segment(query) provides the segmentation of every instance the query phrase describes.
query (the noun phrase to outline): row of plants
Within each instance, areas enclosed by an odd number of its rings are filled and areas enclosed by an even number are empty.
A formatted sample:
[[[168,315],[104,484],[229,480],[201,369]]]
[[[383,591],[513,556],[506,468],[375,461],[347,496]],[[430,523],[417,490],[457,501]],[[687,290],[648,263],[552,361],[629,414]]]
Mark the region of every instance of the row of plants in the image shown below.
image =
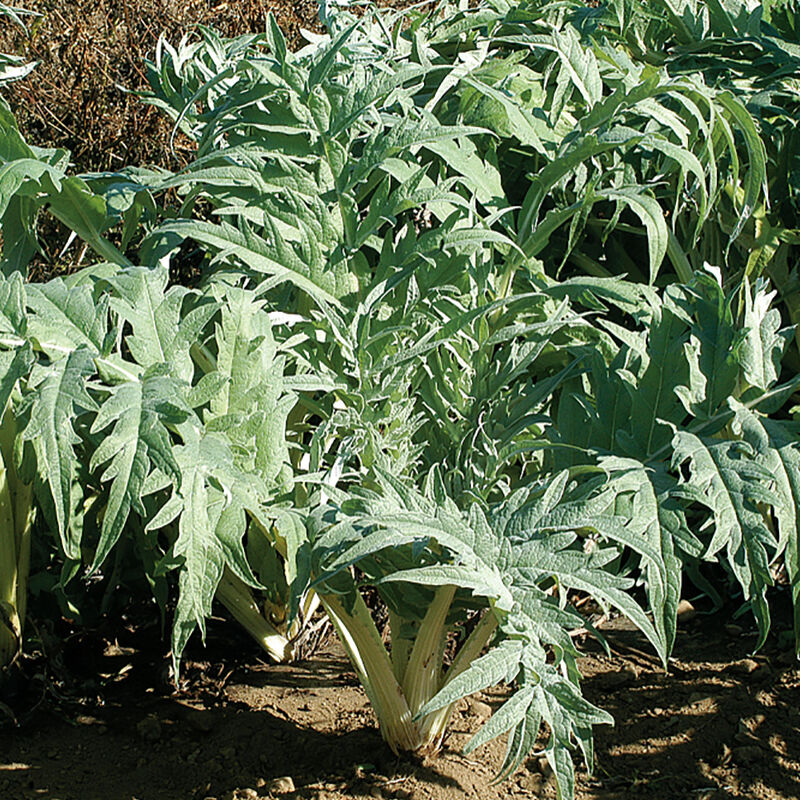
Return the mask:
[[[573,633],[589,624],[572,603],[586,595],[632,619],[666,665],[675,638],[678,602],[686,579],[718,603],[733,598],[758,624],[760,648],[770,629],[770,592],[788,591],[795,610],[795,646],[800,649],[800,448],[798,444],[798,238],[800,53],[795,2],[617,0],[593,7],[577,2],[489,2],[405,10],[320,5],[327,32],[292,53],[272,18],[264,33],[223,40],[209,29],[174,46],[164,40],[147,68],[153,90],[142,99],[161,107],[196,147],[195,160],[180,172],[143,164],[114,173],[72,175],[67,152],[28,146],[5,105],[0,113],[0,219],[3,235],[0,290],[0,451],[0,662],[12,661],[22,643],[32,538],[60,572],[56,590],[74,613],[87,580],[104,580],[110,597],[133,567],[171,621],[175,671],[188,640],[220,601],[275,660],[289,659],[317,609],[328,614],[374,707],[383,736],[394,751],[435,751],[457,700],[502,681],[513,688],[506,701],[477,733],[468,748],[508,733],[504,778],[538,747],[548,756],[562,797],[573,797],[575,746],[592,768],[592,727],[612,718],[582,697]],[[26,278],[38,250],[37,219],[53,215],[84,252],[82,269],[43,283]],[[366,588],[387,608],[390,634],[386,645],[364,596]]]

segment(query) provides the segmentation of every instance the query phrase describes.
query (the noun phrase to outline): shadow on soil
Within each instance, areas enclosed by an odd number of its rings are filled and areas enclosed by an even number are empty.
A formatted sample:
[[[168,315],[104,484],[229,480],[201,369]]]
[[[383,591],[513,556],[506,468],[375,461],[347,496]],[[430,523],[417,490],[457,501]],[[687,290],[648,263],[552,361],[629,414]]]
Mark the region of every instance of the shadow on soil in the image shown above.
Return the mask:
[[[218,637],[211,625],[207,649],[191,646],[178,693],[169,685],[165,646],[152,632],[133,630],[124,642],[78,639],[61,654],[58,670],[42,659],[25,664],[30,686],[1,701],[16,705],[19,727],[0,720],[0,797],[4,800],[252,800],[280,795],[307,800],[374,797],[397,800],[555,797],[552,785],[535,756],[508,782],[494,788],[489,781],[502,760],[504,742],[494,742],[466,759],[456,753],[481,722],[478,706],[498,706],[505,697],[503,690],[486,693],[477,704],[463,703],[453,722],[451,737],[440,760],[397,759],[380,739],[369,705],[339,649],[331,644],[313,659],[291,666],[268,666],[255,657],[245,638],[232,640],[227,623]],[[782,800],[800,797],[800,669],[772,640],[757,656],[750,655],[755,639],[746,631],[732,636],[714,621],[697,622],[680,632],[668,675],[660,668],[636,633],[620,628],[606,631],[612,649],[609,656],[588,642],[582,664],[586,697],[614,714],[616,727],[597,729],[595,775],[578,770],[577,800],[752,798]]]
[[[695,623],[688,631],[680,632],[668,674],[642,655],[647,646],[633,631],[619,630],[610,635],[612,658],[598,652],[585,660],[585,696],[611,713],[617,722],[614,728],[598,729],[596,738],[597,764],[595,779],[598,789],[619,790],[618,797],[701,798],[743,797],[790,798],[800,797],[800,673],[786,652],[782,653],[769,643],[763,654],[751,654],[756,641],[755,633],[726,634],[719,619]],[[599,792],[597,797],[613,797]]]

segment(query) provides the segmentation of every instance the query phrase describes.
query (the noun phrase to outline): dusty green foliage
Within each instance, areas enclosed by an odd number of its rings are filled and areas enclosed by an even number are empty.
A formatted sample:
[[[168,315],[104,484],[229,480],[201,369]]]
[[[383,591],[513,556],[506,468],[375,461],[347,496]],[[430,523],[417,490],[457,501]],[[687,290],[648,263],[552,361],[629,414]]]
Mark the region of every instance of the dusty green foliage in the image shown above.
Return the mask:
[[[4,100],[0,99],[0,165],[2,169],[3,189],[0,201],[0,221],[3,233],[3,247],[0,269],[6,275],[17,273],[27,274],[28,264],[40,248],[37,232],[40,211],[44,208],[71,231],[73,236],[79,237],[100,257],[122,266],[131,266],[120,250],[105,237],[106,232],[118,222],[124,221],[127,227],[137,222],[143,211],[133,195],[118,209],[93,191],[79,177],[67,174],[69,154],[62,150],[46,150],[29,146],[20,135],[13,117]],[[123,247],[128,242],[123,234]]]
[[[800,158],[800,132],[797,121],[800,108],[798,30],[800,11],[795,0],[766,3],[752,2],[697,3],[686,0],[676,3],[657,0],[641,3],[620,0],[600,9],[575,8],[576,22],[587,33],[604,35],[627,48],[635,55],[677,76],[704,75],[705,81],[736,96],[746,108],[762,138],[766,160],[768,197],[757,199],[755,185],[750,184],[752,203],[746,203],[747,185],[723,188],[728,197],[747,204],[753,213],[749,222],[740,221],[736,245],[727,251],[725,237],[703,235],[689,256],[695,269],[705,261],[719,265],[726,263],[732,277],[770,275],[794,324],[798,323],[797,223]],[[736,220],[725,214],[721,219],[723,231],[728,231]]]
[[[28,250],[8,239],[0,298],[4,377],[19,426],[15,456],[65,559],[64,581],[86,566],[102,572],[130,541],[162,605],[177,580],[173,646],[176,663],[189,636],[208,616],[215,593],[243,617],[257,595],[290,628],[317,595],[338,630],[394,749],[436,749],[455,700],[502,680],[515,690],[469,746],[509,731],[505,776],[534,748],[543,721],[550,727],[545,749],[564,797],[573,795],[572,747],[579,746],[592,766],[591,727],[611,719],[582,698],[571,631],[586,624],[569,603],[578,591],[631,617],[665,662],[672,647],[684,574],[713,596],[732,593],[755,618],[763,641],[769,631],[769,590],[778,567],[788,574],[800,628],[798,430],[791,405],[799,384],[791,369],[791,233],[784,211],[794,202],[787,188],[767,213],[766,194],[790,174],[763,141],[770,130],[791,137],[790,104],[759,117],[748,89],[687,68],[682,29],[662,2],[589,9],[578,3],[493,3],[472,9],[443,6],[435,14],[322,10],[330,32],[293,53],[272,18],[264,35],[225,39],[209,30],[174,47],[163,41],[149,67],[151,102],[171,115],[177,133],[196,142],[197,158],[179,172],[140,168],[78,180],[66,174],[63,155],[29,148],[4,117],[3,225],[19,217]],[[48,204],[55,214],[88,207],[94,216],[66,222],[107,261],[64,280],[27,285],[20,275],[33,246],[36,211]],[[713,43],[720,18],[745,26],[749,40],[793,52],[779,8],[769,24],[733,3],[682,7],[696,38]],[[361,582],[374,586],[390,612],[391,650],[387,651],[360,594]],[[453,663],[444,662],[445,643],[453,631],[461,636]],[[758,250],[767,219],[781,246]],[[713,583],[703,568],[722,564],[730,583]],[[765,278],[782,274],[780,307]],[[104,235],[116,225],[125,246],[112,249]],[[642,42],[659,43],[664,56],[654,64]]]
[[[202,293],[167,285],[166,270],[99,267],[69,281],[24,285],[17,274],[3,282],[2,341],[21,393],[17,403],[21,474],[34,483],[37,498],[66,558],[65,573],[82,561],[99,570],[124,531],[133,538],[149,572],[157,597],[166,600],[165,573],[180,570],[179,600],[175,612],[174,645],[176,659],[193,628],[203,624],[225,565],[246,584],[260,586],[245,557],[243,541],[250,517],[270,528],[269,506],[289,479],[284,431],[286,416],[294,401],[282,382],[283,361],[272,338],[269,316],[252,292],[232,287],[213,287]],[[191,356],[197,350],[202,370]]]

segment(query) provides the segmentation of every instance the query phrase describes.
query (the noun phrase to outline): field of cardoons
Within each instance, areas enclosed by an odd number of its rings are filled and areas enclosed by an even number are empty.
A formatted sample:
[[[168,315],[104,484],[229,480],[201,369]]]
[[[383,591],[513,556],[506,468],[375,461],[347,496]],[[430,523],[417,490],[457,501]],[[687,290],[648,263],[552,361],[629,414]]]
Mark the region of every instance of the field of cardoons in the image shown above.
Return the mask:
[[[62,800],[250,798],[792,798],[800,794],[800,225],[800,7],[795,0],[628,0],[418,5],[399,10],[341,3],[291,7],[260,2],[30,2],[23,9],[0,4],[0,679],[0,797]]]

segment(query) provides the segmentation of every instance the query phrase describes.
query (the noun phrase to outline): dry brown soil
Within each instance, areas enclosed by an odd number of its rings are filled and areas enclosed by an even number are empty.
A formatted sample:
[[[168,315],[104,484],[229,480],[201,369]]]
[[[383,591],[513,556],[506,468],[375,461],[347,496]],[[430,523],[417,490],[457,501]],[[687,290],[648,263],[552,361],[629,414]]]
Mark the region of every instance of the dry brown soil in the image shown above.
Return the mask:
[[[27,0],[15,3],[41,15],[35,18],[27,17],[28,35],[7,20],[0,19],[0,52],[18,53],[39,64],[30,77],[3,87],[3,94],[17,116],[22,132],[32,145],[64,147],[71,152],[77,171],[115,170],[128,165],[158,164],[172,169],[189,159],[191,152],[179,139],[174,153],[169,146],[171,123],[164,113],[141,102],[132,92],[147,89],[145,59],[152,58],[160,35],[174,44],[201,25],[210,26],[226,37],[264,30],[268,11],[273,12],[292,46],[300,42],[300,28],[319,30],[316,0]]]
[[[253,800],[257,798],[442,800],[556,797],[547,769],[534,754],[508,782],[492,786],[492,776],[502,760],[503,742],[495,742],[465,757],[461,747],[504,696],[502,688],[462,702],[452,722],[450,736],[440,757],[423,760],[394,756],[381,740],[370,708],[335,640],[329,640],[311,659],[292,666],[272,666],[261,661],[245,639],[231,638],[232,625],[212,622],[207,649],[194,644],[179,692],[169,685],[163,644],[152,630],[133,630],[114,642],[79,633],[44,666],[26,663],[27,679],[7,701],[20,709],[16,726],[9,720],[0,725],[0,798],[64,800]],[[597,730],[595,774],[578,767],[578,800],[757,798],[761,800],[787,800],[800,796],[800,671],[792,656],[772,639],[761,654],[750,656],[755,635],[719,618],[697,618],[682,629],[668,674],[661,670],[637,635],[614,623],[606,631],[613,651],[608,656],[588,641],[582,665],[587,696],[613,713],[617,726]]]

